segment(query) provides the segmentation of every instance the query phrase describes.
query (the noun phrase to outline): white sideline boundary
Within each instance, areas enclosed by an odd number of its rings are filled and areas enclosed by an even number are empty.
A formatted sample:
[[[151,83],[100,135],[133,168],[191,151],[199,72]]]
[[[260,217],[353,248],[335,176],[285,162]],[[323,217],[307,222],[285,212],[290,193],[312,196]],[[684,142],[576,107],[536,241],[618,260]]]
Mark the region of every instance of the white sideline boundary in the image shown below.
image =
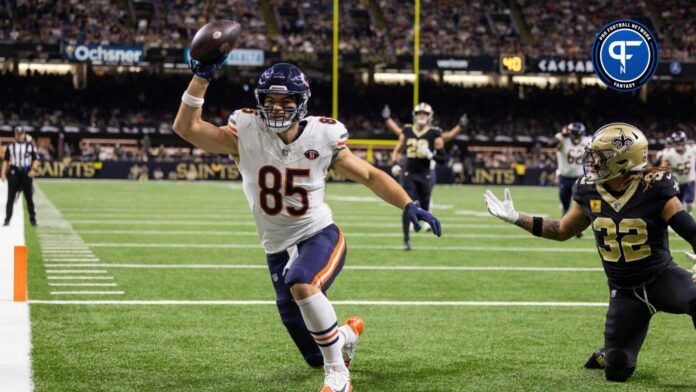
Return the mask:
[[[480,266],[440,266],[396,265],[392,266],[386,265],[379,266],[369,265],[348,265],[343,267],[344,270],[371,270],[404,271],[515,271],[562,272],[604,272],[603,268],[595,267],[534,267]],[[134,269],[261,269],[266,270],[268,266],[260,264],[159,264],[155,263],[127,264],[112,263],[76,264],[69,263],[67,264],[45,264],[51,267],[94,267]]]
[[[385,306],[439,306],[462,307],[466,306],[477,307],[607,307],[609,303],[601,302],[556,302],[502,301],[402,301],[380,300],[345,300],[331,302],[335,305]],[[243,306],[268,305],[276,305],[275,301],[265,300],[143,300],[31,300],[30,304],[43,305],[95,305],[146,306],[175,305],[198,306],[204,305]]]
[[[23,198],[14,206],[14,212],[9,227],[0,227],[0,370],[0,390],[16,392],[27,392],[33,390],[33,386],[31,366],[31,332],[29,308],[29,302],[13,302],[14,278],[14,245],[25,245],[24,228],[24,203]],[[0,206],[2,210],[2,220],[4,220],[4,209],[7,198],[7,182],[0,182]]]

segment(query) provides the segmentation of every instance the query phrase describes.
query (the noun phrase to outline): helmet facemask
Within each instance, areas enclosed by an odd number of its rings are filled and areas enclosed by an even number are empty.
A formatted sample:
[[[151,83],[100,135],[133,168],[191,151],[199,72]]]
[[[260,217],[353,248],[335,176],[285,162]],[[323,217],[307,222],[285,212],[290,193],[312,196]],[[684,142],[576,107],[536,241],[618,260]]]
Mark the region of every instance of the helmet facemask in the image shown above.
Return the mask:
[[[614,157],[614,151],[608,150],[603,151],[590,149],[587,145],[582,158],[582,165],[585,178],[588,183],[600,183],[620,175],[621,174],[616,172],[614,176],[609,168],[608,161]]]
[[[424,112],[415,112],[413,118],[414,123],[418,125],[423,126],[430,125],[432,119],[432,115],[430,113]],[[426,114],[426,116],[418,115],[420,114]]]
[[[310,95],[309,91],[301,93],[289,93],[280,89],[273,89],[274,85],[268,90],[255,90],[255,94],[257,103],[257,111],[260,117],[269,130],[276,133],[281,133],[287,131],[291,126],[300,121],[306,116],[308,102]],[[268,94],[289,95],[294,98],[296,105],[294,108],[284,108],[279,110],[273,108],[278,104],[266,105],[266,98]]]

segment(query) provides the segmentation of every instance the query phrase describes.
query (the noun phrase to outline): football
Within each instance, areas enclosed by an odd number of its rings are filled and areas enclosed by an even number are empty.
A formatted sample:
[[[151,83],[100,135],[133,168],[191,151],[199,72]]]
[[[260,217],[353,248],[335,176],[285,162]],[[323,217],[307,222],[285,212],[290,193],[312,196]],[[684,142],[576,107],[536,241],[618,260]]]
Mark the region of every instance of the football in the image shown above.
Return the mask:
[[[223,20],[209,22],[197,31],[192,41],[190,51],[190,57],[198,61],[211,61],[223,54],[228,54],[234,47],[241,30],[241,26],[237,21]]]

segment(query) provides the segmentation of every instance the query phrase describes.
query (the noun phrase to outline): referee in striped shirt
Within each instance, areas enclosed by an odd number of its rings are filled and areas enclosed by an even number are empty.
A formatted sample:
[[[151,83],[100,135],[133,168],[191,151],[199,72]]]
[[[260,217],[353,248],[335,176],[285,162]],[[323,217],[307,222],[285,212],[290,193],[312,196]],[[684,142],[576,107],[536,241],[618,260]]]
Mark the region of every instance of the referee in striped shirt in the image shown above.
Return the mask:
[[[19,191],[23,192],[27,205],[29,213],[31,226],[36,226],[36,222],[33,198],[33,179],[35,170],[39,163],[34,144],[29,141],[23,128],[19,127],[15,129],[15,142],[6,146],[2,167],[0,171],[0,175],[2,182],[9,181],[5,220],[4,221],[4,226],[8,226],[13,213],[13,207],[16,195]]]

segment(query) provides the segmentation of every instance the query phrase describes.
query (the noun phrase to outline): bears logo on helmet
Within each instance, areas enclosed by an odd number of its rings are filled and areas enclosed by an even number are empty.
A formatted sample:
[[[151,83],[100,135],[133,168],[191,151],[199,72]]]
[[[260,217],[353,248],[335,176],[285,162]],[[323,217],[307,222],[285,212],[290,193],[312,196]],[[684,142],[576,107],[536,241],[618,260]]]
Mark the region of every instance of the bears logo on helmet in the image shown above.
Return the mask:
[[[259,79],[257,87],[255,90],[255,96],[257,103],[257,113],[269,129],[277,133],[284,132],[294,124],[300,121],[306,116],[308,101],[311,95],[309,84],[304,73],[295,66],[288,63],[278,63],[265,70]],[[291,95],[295,100],[297,107],[279,110],[275,110],[271,107],[265,105],[266,97],[269,94],[284,94]]]

